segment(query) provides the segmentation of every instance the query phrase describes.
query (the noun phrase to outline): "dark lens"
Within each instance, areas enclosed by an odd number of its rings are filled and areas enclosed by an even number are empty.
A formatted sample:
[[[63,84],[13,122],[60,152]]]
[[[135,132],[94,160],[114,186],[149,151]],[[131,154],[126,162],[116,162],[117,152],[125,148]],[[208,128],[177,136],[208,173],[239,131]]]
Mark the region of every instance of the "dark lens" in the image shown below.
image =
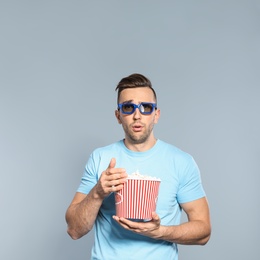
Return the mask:
[[[134,109],[134,108],[133,104],[123,104],[122,107],[122,111],[125,113],[132,113]]]
[[[143,112],[146,113],[151,113],[153,110],[153,105],[149,103],[142,103],[143,108]]]

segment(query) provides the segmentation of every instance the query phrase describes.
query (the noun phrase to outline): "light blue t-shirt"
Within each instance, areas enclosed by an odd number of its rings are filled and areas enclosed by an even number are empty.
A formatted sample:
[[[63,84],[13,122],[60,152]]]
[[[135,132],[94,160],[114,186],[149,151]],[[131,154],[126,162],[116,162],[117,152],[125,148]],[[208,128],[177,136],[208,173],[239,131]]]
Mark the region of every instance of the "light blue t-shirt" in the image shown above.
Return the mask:
[[[180,224],[181,212],[181,208],[179,204],[189,202],[204,197],[205,193],[202,186],[199,169],[192,156],[171,145],[159,140],[156,143],[150,150],[143,152],[135,152],[128,149],[122,140],[107,146],[94,150],[87,163],[85,169],[80,185],[77,191],[87,195],[97,182],[102,172],[107,168],[112,157],[116,158],[116,168],[124,168],[129,175],[138,170],[141,174],[156,177],[161,179],[156,211],[160,218],[162,225],[176,225]],[[141,259],[152,260],[164,259],[171,260],[178,260],[178,249],[176,244],[161,240],[156,240],[145,236],[139,235],[124,229],[120,226],[112,218],[115,213],[115,202],[114,195],[112,192],[103,202],[95,222],[95,240],[92,252],[92,260],[112,260],[116,259],[133,260]]]

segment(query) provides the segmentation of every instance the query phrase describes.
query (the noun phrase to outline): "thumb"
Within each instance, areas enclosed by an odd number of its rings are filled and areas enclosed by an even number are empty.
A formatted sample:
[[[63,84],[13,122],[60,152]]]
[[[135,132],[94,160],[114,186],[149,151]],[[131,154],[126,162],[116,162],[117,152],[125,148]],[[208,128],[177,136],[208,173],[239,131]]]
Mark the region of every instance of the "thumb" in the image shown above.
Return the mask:
[[[116,163],[116,159],[114,158],[112,158],[109,164],[108,169],[111,168],[115,168]]]

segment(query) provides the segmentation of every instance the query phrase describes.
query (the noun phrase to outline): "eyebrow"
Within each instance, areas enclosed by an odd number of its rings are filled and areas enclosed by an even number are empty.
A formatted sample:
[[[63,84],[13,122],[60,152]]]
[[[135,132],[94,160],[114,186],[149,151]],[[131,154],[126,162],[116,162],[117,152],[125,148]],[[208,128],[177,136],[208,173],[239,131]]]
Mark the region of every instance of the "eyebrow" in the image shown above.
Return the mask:
[[[122,102],[122,104],[126,104],[134,102],[133,101],[133,99],[129,100]]]

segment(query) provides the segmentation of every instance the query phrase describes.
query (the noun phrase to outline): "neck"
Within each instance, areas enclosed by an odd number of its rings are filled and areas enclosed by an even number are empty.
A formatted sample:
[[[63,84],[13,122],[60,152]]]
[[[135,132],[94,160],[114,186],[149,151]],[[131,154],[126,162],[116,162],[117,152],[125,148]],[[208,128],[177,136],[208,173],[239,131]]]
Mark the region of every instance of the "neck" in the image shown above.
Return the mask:
[[[146,151],[150,149],[155,145],[157,140],[155,139],[157,138],[153,137],[151,138],[145,142],[141,143],[135,143],[131,141],[130,141],[126,138],[124,139],[124,143],[126,147],[130,150],[138,152],[142,152]]]

